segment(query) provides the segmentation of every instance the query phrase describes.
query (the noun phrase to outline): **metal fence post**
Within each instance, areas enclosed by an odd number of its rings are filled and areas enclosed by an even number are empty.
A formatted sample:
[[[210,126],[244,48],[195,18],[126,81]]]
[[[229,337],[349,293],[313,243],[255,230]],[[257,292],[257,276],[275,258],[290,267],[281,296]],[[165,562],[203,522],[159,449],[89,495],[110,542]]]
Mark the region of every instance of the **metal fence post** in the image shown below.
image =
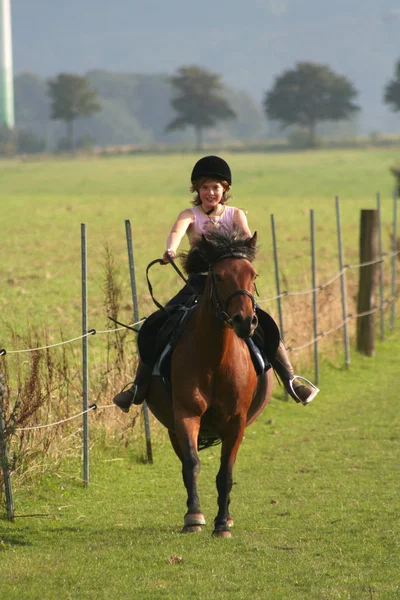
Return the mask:
[[[273,243],[274,260],[275,270],[275,276],[277,295],[278,315],[280,332],[282,340],[284,340],[283,317],[282,313],[281,294],[280,286],[279,267],[278,257],[276,235],[274,214],[271,214],[271,224]]]
[[[343,257],[342,234],[341,227],[340,202],[338,195],[335,200],[336,202],[337,229],[338,237],[338,245],[339,265],[340,271],[341,293],[342,306],[343,326],[344,336],[345,358],[345,363],[347,369],[350,365],[350,359],[349,342],[347,320],[347,304],[345,280]]]
[[[378,256],[380,261],[379,264],[379,284],[380,306],[380,333],[381,341],[385,339],[384,309],[384,278],[383,267],[382,244],[382,226],[381,203],[381,197],[379,191],[376,196],[377,200],[378,226]]]
[[[391,310],[390,329],[393,330],[395,323],[395,307],[396,285],[396,263],[397,255],[396,257],[397,247],[397,207],[398,193],[396,189],[393,195],[393,226],[392,249],[393,254],[392,259],[392,265],[391,288],[392,296],[393,300]]]
[[[6,437],[5,432],[5,425],[3,415],[3,407],[4,389],[3,378],[0,374],[0,463],[2,468],[5,492],[7,516],[10,521],[14,522],[14,506],[13,501],[11,480],[10,476]]]
[[[136,324],[139,320],[139,315],[136,285],[133,248],[131,226],[130,220],[125,220],[126,235],[128,252],[130,278],[132,295],[134,318]],[[146,444],[147,458],[149,463],[153,463],[152,446],[149,413],[148,407],[146,401],[144,401],[142,406],[145,428]]]
[[[318,343],[318,308],[317,299],[316,266],[315,236],[315,229],[314,210],[310,209],[310,223],[311,245],[311,258],[312,276],[313,298],[313,314],[314,344],[314,355],[315,377],[316,384],[318,385],[319,381],[319,366]]]
[[[273,244],[274,259],[275,271],[275,276],[277,295],[278,314],[280,334],[282,341],[284,341],[283,318],[282,312],[281,295],[280,285],[279,266],[278,257],[276,236],[275,223],[275,219],[273,214],[271,214],[271,224]],[[290,399],[285,387],[284,396],[286,400]]]
[[[81,223],[81,244],[82,288],[82,333],[85,337],[82,338],[82,360],[83,400],[83,482],[84,486],[88,486],[89,482],[89,427],[88,404],[88,338],[86,334],[88,333],[87,316],[87,248],[86,225]]]

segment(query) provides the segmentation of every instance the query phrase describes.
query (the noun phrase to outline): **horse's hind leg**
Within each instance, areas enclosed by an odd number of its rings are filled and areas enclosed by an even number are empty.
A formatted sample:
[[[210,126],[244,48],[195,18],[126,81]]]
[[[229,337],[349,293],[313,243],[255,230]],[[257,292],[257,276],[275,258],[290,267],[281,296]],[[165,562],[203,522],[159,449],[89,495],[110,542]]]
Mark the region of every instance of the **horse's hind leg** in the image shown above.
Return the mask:
[[[183,532],[197,532],[201,531],[201,526],[205,524],[205,518],[201,511],[199,498],[197,490],[197,482],[200,469],[200,461],[198,457],[197,444],[200,422],[197,418],[184,420],[176,425],[176,434],[170,433],[171,442],[176,452],[182,463],[182,473],[184,482],[187,492],[187,512],[184,518],[184,523]]]

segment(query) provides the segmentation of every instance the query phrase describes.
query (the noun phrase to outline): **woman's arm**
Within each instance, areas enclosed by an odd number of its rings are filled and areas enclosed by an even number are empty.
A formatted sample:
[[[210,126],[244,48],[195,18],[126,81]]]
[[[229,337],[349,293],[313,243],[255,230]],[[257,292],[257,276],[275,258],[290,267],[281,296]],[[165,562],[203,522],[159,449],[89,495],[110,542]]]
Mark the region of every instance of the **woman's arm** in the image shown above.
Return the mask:
[[[244,235],[245,235],[251,238],[252,234],[248,224],[246,215],[243,210],[236,208],[235,210],[233,222],[234,222],[234,226],[237,227],[243,231]]]
[[[171,230],[166,243],[166,250],[163,258],[167,261],[167,255],[175,259],[177,250],[187,230],[193,221],[193,213],[191,209],[186,209],[179,214],[179,215]]]

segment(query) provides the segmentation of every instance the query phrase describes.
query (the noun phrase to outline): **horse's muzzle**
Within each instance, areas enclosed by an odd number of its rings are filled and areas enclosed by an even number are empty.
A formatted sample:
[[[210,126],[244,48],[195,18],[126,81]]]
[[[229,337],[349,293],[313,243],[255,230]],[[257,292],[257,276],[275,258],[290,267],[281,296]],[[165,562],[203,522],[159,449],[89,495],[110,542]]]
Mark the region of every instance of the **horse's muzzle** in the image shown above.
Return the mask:
[[[233,329],[238,337],[242,339],[252,337],[255,330],[258,325],[258,319],[255,313],[251,316],[244,317],[239,313],[232,317],[231,321]]]

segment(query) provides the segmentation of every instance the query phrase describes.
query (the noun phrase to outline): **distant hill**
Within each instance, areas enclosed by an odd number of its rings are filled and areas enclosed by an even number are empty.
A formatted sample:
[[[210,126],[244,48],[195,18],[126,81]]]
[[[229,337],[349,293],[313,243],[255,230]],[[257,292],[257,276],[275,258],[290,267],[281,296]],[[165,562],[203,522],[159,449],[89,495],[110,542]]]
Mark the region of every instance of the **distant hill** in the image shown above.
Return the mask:
[[[12,4],[15,73],[30,72],[45,77],[64,71],[84,74],[89,71],[106,71],[147,75],[170,75],[181,65],[196,64],[222,74],[224,83],[232,90],[242,90],[253,98],[258,108],[266,91],[272,84],[276,76],[299,61],[307,60],[328,64],[334,71],[346,75],[360,92],[358,101],[363,110],[359,120],[359,133],[400,131],[400,118],[381,103],[383,88],[393,73],[395,63],[400,57],[399,33],[400,29],[400,8],[398,0],[263,0],[167,0],[115,0],[111,3],[104,0],[69,0],[61,5],[53,0],[19,0]]]
[[[92,117],[77,120],[75,126],[75,139],[89,137],[98,145],[104,146],[125,144],[147,146],[157,143],[187,143],[193,146],[194,136],[190,128],[184,131],[178,131],[167,135],[164,130],[175,114],[170,105],[173,90],[166,75],[146,75],[130,73],[118,73],[97,70],[87,74],[92,86],[98,92],[101,110]],[[45,78],[28,73],[22,73],[14,78],[15,92],[16,123],[19,127],[33,132],[46,141],[47,148],[55,149],[65,133],[65,124],[50,120],[50,106]],[[267,120],[259,107],[246,92],[239,92],[226,88],[224,93],[237,117],[208,130],[206,134],[213,142],[238,140],[242,139],[247,141],[265,139],[267,130]]]

